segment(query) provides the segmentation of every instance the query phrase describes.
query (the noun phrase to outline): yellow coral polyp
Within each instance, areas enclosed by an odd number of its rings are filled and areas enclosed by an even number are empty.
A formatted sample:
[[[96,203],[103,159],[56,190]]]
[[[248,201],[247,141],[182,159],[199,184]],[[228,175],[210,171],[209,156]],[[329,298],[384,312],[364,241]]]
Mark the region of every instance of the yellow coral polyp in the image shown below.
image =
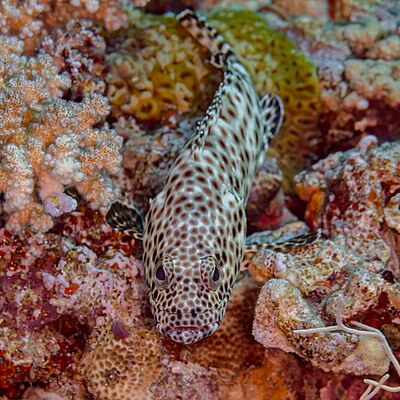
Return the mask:
[[[270,151],[272,155],[277,155],[284,174],[284,184],[287,189],[291,189],[294,175],[308,165],[318,151],[319,135],[317,128],[319,113],[319,86],[316,68],[294,44],[282,34],[271,29],[263,18],[257,14],[249,11],[232,9],[214,12],[207,16],[208,21],[224,36],[228,43],[232,45],[235,52],[252,77],[255,86],[260,96],[268,92],[279,94],[284,103],[285,117],[281,131],[273,141]]]
[[[175,17],[150,15],[136,11],[129,14],[129,27],[123,34],[124,40],[121,47],[107,57],[111,70],[107,77],[108,89],[107,95],[112,106],[112,114],[117,117],[125,114],[132,115],[137,119],[143,121],[159,122],[170,110],[180,113],[194,111],[205,108],[212,99],[212,95],[216,88],[216,82],[210,85],[210,75],[218,73],[206,61],[208,52],[184,33]]]

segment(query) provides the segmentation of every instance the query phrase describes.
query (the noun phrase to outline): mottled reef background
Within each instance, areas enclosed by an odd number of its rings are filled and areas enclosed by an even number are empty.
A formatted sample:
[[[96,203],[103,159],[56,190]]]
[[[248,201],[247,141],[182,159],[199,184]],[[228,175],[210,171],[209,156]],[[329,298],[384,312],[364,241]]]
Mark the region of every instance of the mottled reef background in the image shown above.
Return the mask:
[[[377,380],[389,370],[391,386],[400,385],[400,379],[378,339],[341,332],[298,335],[293,330],[335,325],[336,316],[349,326],[354,320],[383,331],[395,355],[400,356],[400,101],[400,3],[396,0],[274,0],[268,1],[194,0],[138,1],[99,0],[1,0],[0,11],[0,399],[89,400],[157,399],[164,400],[358,399],[365,390],[364,376]],[[282,96],[286,113],[282,129],[269,150],[268,186],[256,181],[247,210],[252,243],[277,241],[321,227],[325,237],[298,252],[276,253],[266,250],[256,255],[250,274],[238,282],[221,328],[211,337],[190,346],[182,346],[159,336],[152,326],[143,274],[140,243],[104,225],[104,213],[114,199],[137,204],[145,213],[148,202],[161,188],[173,161],[212,99],[222,74],[208,64],[208,53],[183,32],[172,14],[188,7],[197,10],[224,35],[248,70],[260,95],[270,91]],[[400,399],[400,393],[379,392],[375,399]],[[343,312],[338,316],[338,299],[343,298]]]

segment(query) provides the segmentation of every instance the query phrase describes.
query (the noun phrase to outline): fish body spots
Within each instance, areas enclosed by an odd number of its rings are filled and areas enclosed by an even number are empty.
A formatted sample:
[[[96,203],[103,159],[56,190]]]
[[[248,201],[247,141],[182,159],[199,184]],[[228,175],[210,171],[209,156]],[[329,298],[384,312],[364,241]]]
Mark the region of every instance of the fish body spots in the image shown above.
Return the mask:
[[[245,208],[254,176],[262,163],[269,140],[265,123],[265,112],[248,73],[216,31],[189,11],[180,15],[182,26],[211,51],[215,65],[224,69],[224,78],[196,131],[177,158],[168,176],[164,190],[152,201],[146,218],[143,238],[146,278],[150,291],[150,302],[157,329],[163,334],[178,342],[190,344],[210,335],[217,329],[225,312],[243,258],[246,233]]]

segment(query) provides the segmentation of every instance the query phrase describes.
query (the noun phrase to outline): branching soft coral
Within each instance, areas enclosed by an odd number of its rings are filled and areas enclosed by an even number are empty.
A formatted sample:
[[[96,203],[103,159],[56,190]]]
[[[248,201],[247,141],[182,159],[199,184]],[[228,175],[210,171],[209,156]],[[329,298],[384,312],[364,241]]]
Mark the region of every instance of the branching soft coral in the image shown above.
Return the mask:
[[[15,38],[1,37],[0,45],[0,193],[4,193],[5,201],[0,212],[8,214],[7,229],[18,232],[26,225],[30,225],[34,230],[45,231],[52,227],[52,218],[76,208],[76,201],[64,193],[64,188],[74,186],[88,200],[93,208],[106,207],[113,198],[113,187],[108,174],[118,173],[121,161],[120,150],[123,140],[107,127],[99,129],[92,127],[104,119],[110,109],[106,98],[95,94],[86,98],[80,103],[60,99],[64,91],[70,87],[70,79],[65,75],[60,74],[49,56],[43,55],[29,58],[22,56],[23,43]]]

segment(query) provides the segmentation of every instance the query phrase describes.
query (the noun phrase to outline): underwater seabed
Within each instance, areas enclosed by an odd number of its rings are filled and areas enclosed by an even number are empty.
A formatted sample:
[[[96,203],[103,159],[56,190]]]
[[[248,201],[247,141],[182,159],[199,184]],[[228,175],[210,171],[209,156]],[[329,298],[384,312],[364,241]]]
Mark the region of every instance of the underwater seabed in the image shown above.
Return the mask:
[[[269,1],[197,0],[152,1],[148,0],[51,0],[3,0],[0,9],[0,399],[51,400],[175,400],[400,399],[400,3],[395,0],[273,0]],[[211,103],[224,74],[210,62],[210,53],[184,30],[175,15],[186,8],[192,8],[223,36],[250,75],[259,96],[269,93],[280,95],[286,112],[281,129],[269,147],[264,168],[254,182],[247,206],[247,244],[253,246],[248,271],[240,274],[219,329],[213,335],[188,346],[160,335],[154,326],[145,279],[142,243],[128,234],[110,228],[103,219],[114,201],[135,205],[142,214],[147,212],[149,200],[162,191],[171,167]],[[290,247],[273,246],[309,232],[321,232],[316,240]]]

